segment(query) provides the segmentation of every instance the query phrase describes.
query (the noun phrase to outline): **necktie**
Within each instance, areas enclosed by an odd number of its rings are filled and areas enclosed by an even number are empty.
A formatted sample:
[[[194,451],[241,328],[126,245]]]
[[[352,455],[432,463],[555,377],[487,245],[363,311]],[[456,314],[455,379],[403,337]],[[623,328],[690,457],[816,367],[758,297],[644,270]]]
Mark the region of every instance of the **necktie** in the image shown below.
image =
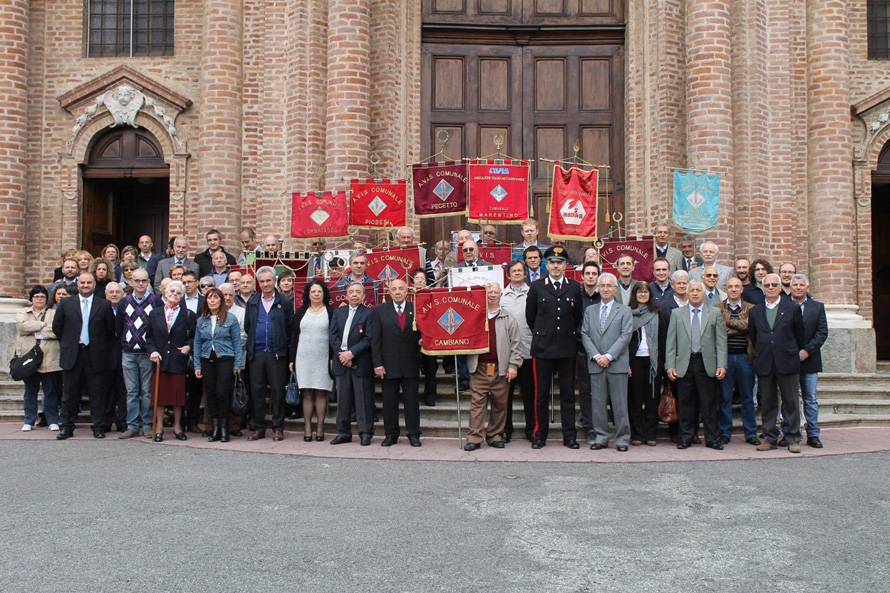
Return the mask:
[[[403,309],[403,305],[399,304],[397,305],[396,306],[396,310],[398,315],[401,316],[402,314]]]
[[[687,270],[691,269],[692,261],[692,259],[691,258],[687,258],[686,261],[686,268]]]
[[[699,314],[700,310],[697,308],[693,310],[693,317],[691,327],[691,348],[693,353],[699,353],[701,350],[701,330]]]
[[[88,324],[89,320],[89,300],[85,298],[82,301],[82,327],[80,337],[80,343],[85,346],[90,345]]]
[[[341,343],[341,351],[344,351],[348,349],[347,342],[349,333],[351,329],[351,325],[353,320],[356,309],[350,308],[346,322],[344,328],[343,335]]]
[[[600,311],[600,328],[602,332],[605,327],[606,321],[608,316],[609,308],[607,305],[602,305]]]
[[[554,285],[555,290],[558,291],[560,290],[560,287],[561,283],[559,282],[555,282]]]

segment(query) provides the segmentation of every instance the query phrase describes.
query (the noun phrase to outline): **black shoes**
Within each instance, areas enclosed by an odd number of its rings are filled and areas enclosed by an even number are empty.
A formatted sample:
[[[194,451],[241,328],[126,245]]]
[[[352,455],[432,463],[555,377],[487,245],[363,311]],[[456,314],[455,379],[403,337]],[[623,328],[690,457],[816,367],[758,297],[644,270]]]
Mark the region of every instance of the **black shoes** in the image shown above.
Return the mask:
[[[230,441],[229,429],[227,423],[222,423],[220,430],[220,442],[226,443]]]
[[[414,436],[410,435],[408,437],[409,443],[411,447],[421,447],[422,445],[419,436],[413,435]]]
[[[431,407],[435,407],[436,403],[435,397],[433,396],[425,396],[424,399],[424,404],[427,406]]]
[[[780,447],[786,447],[790,444],[784,436],[782,439],[777,442],[777,446]]]
[[[371,435],[362,435],[360,438],[360,445],[363,446],[369,446],[371,443],[372,438]]]
[[[175,438],[180,441],[186,441],[187,439],[185,432],[181,431],[180,432],[175,434]]]
[[[381,441],[381,446],[384,447],[389,447],[397,443],[398,441],[398,437],[396,436],[386,436],[382,442]]]
[[[219,420],[213,419],[212,424],[213,428],[211,434],[208,439],[209,442],[217,442],[221,440],[221,426]]]
[[[498,441],[490,443],[490,447],[495,448],[501,449],[505,448],[505,441],[501,440],[502,441]]]
[[[762,442],[758,437],[754,436],[755,437],[750,437],[746,439],[746,443],[747,443],[754,446],[758,446],[762,444]]]
[[[717,450],[723,450],[724,448],[723,444],[721,443],[719,438],[706,444],[706,447],[711,448]]]
[[[511,441],[512,436],[512,432],[506,431],[502,434],[502,438],[503,442],[508,443]]]
[[[57,440],[65,440],[74,436],[74,432],[62,429],[56,437]]]
[[[335,436],[330,442],[331,445],[337,445],[352,442],[352,436],[340,435]]]
[[[465,451],[470,452],[475,451],[481,448],[481,445],[478,443],[467,442],[464,448]]]
[[[163,441],[163,434],[161,433],[156,433],[154,437],[154,442],[158,442],[158,443]]]
[[[687,441],[680,440],[677,444],[677,449],[684,450],[684,449],[688,449],[690,445]]]
[[[100,431],[94,431],[93,434],[94,438],[99,439],[104,439],[106,435],[103,431],[99,430]]]
[[[807,437],[807,445],[811,447],[819,449],[823,448],[823,445],[819,437]]]
[[[541,449],[546,446],[546,441],[540,440],[533,440],[531,446],[531,448],[536,450]]]
[[[591,451],[592,450],[600,450],[608,448],[608,444],[595,443],[590,446]]]
[[[572,439],[570,440],[564,441],[564,446],[567,448],[575,450],[580,448],[579,444],[576,439]]]
[[[731,438],[729,437],[721,436],[716,439],[716,442],[718,442],[722,445],[725,445],[730,443],[731,442]]]
[[[615,447],[618,452],[627,452],[628,450],[628,446],[624,445],[619,445]]]

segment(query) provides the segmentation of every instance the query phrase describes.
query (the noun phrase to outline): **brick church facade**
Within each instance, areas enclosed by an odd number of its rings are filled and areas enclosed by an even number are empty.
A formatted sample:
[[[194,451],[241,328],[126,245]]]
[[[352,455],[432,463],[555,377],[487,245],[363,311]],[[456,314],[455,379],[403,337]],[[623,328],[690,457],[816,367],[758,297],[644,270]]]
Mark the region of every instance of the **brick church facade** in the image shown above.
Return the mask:
[[[1,295],[20,298],[28,285],[47,281],[63,247],[83,246],[97,253],[104,243],[132,244],[143,231],[154,235],[156,248],[170,235],[184,233],[200,248],[206,228],[219,228],[229,249],[236,249],[241,226],[288,236],[291,192],[344,188],[351,178],[369,176],[373,157],[380,177],[405,177],[409,164],[441,150],[454,158],[494,154],[494,138],[503,138],[503,153],[537,160],[571,155],[576,144],[583,159],[610,166],[607,209],[623,214],[622,233],[643,234],[670,215],[672,166],[722,171],[720,224],[704,235],[717,241],[722,264],[738,256],[793,262],[810,277],[814,296],[828,305],[837,370],[871,370],[890,333],[880,317],[890,300],[890,280],[879,273],[890,260],[882,225],[890,220],[890,157],[884,165],[884,148],[890,138],[890,65],[879,47],[887,44],[887,6],[868,0],[266,0],[7,0],[0,9],[4,51],[0,60],[0,147]],[[540,216],[545,210],[547,166],[538,164],[531,190]],[[437,226],[416,223],[424,242]],[[516,229],[503,229],[503,240],[518,240]]]

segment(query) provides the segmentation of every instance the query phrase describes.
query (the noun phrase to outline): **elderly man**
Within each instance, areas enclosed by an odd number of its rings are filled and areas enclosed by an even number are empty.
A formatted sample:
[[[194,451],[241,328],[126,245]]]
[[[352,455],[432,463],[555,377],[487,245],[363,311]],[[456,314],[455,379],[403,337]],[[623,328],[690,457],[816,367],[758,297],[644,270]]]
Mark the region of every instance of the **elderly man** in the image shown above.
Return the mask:
[[[630,299],[630,293],[633,288],[639,281],[633,279],[632,275],[635,269],[636,262],[632,256],[628,255],[622,255],[617,260],[616,265],[619,275],[617,282],[617,288],[615,296],[615,300],[619,303],[628,304]]]
[[[655,258],[663,258],[669,263],[669,273],[682,268],[683,258],[682,253],[677,249],[668,245],[668,240],[670,236],[670,229],[667,224],[661,223],[656,226],[654,230],[654,236]]]
[[[701,276],[705,291],[705,304],[712,307],[717,307],[726,299],[726,293],[717,287],[719,279],[719,273],[717,269],[711,266],[705,266]]]
[[[532,444],[533,450],[545,447],[549,429],[548,409],[550,401],[551,383],[555,374],[559,375],[561,421],[564,446],[574,450],[579,448],[576,436],[574,393],[574,379],[579,337],[578,331],[582,318],[581,290],[578,283],[564,276],[567,257],[566,249],[560,247],[550,247],[545,254],[548,264],[549,273],[547,277],[532,283],[528,294],[526,308],[526,320],[533,333],[532,343],[530,352],[534,362],[536,389],[535,401],[536,407],[534,440]]]
[[[116,350],[114,367],[111,372],[111,380],[109,384],[109,393],[107,399],[108,407],[106,413],[106,432],[111,432],[111,423],[113,420],[119,433],[124,433],[127,428],[127,415],[126,388],[121,365],[121,352],[118,340],[113,340],[112,347]],[[105,287],[105,297],[112,306],[113,313],[117,316],[117,307],[124,295],[123,286],[117,282],[109,282]]]
[[[254,276],[247,274],[243,274],[237,286],[236,301],[239,305],[246,308],[247,300],[255,293],[256,282]]]
[[[803,402],[804,416],[806,421],[807,445],[814,448],[822,448],[821,433],[818,423],[817,383],[818,373],[822,371],[821,349],[828,337],[828,327],[824,304],[808,296],[809,284],[807,277],[802,274],[793,274],[791,281],[791,292],[792,302],[799,307],[802,313],[804,329],[804,346],[798,354],[801,361],[800,382],[800,389]]]
[[[491,225],[484,225],[481,230],[482,232],[482,243],[498,243],[497,238],[497,230],[495,226]]]
[[[236,264],[238,260],[231,254],[229,254],[221,244],[221,235],[219,231],[215,229],[211,229],[204,235],[208,246],[206,250],[196,255],[195,260],[199,267],[199,276],[206,276],[211,274],[218,265],[212,260],[214,253],[222,253],[224,257],[224,261],[222,265],[223,268]]]
[[[754,348],[754,370],[758,377],[762,420],[765,441],[757,447],[758,451],[776,450],[779,439],[779,429],[777,422],[780,400],[783,417],[787,425],[784,435],[790,453],[800,453],[801,430],[800,426],[799,377],[801,368],[800,351],[805,350],[804,327],[800,306],[781,298],[781,280],[778,274],[766,274],[763,283],[765,302],[752,308],[749,314],[749,332]]]
[[[371,338],[371,352],[375,374],[382,382],[382,392],[385,436],[381,446],[387,447],[397,443],[400,435],[398,420],[399,416],[398,394],[402,392],[405,426],[409,442],[412,447],[420,447],[419,377],[420,365],[420,335],[416,328],[413,303],[407,302],[408,285],[403,279],[393,279],[389,284],[390,302],[380,304],[373,309],[371,316],[372,333]]]
[[[218,288],[222,284],[228,281],[230,270],[228,259],[229,255],[221,249],[212,254],[211,259],[212,267],[209,273],[203,275],[211,278],[214,287]]]
[[[700,248],[700,254],[703,263],[699,266],[690,272],[690,280],[702,280],[704,268],[712,267],[717,269],[719,277],[718,278],[717,287],[722,289],[725,285],[726,281],[734,274],[734,270],[730,267],[717,263],[718,249],[717,245],[712,241],[704,241]]]
[[[677,382],[680,438],[676,448],[685,449],[692,444],[698,421],[698,411],[703,422],[706,446],[718,450],[723,450],[718,428],[719,381],[725,377],[727,362],[727,339],[726,328],[719,311],[704,304],[704,285],[699,281],[690,281],[688,287],[688,304],[672,311],[666,339],[665,367],[668,378]]]
[[[248,439],[252,442],[266,437],[266,397],[267,389],[272,408],[273,441],[281,441],[284,437],[284,398],[288,372],[289,339],[294,312],[293,302],[275,291],[275,272],[272,267],[264,266],[257,271],[257,280],[261,289],[248,300],[245,312],[244,326],[247,336],[247,350],[255,429]]]
[[[534,219],[530,218],[521,223],[521,230],[523,241],[513,247],[512,254],[512,259],[521,259],[526,249],[530,247],[534,246],[543,251],[547,249],[548,245],[538,241],[538,222]]]
[[[428,260],[428,264],[425,268],[433,270],[433,279],[427,278],[428,284],[433,285],[433,284],[440,285],[446,281],[442,279],[447,277],[447,272],[448,266],[446,263],[446,259],[451,251],[451,244],[444,240],[440,240],[435,243],[434,251],[435,255],[433,259]]]
[[[667,259],[659,257],[653,261],[653,270],[654,280],[649,283],[650,292],[655,301],[659,304],[673,295],[673,289],[670,282],[671,265]]]
[[[753,305],[742,300],[743,284],[739,278],[730,278],[726,284],[727,298],[718,308],[722,314],[727,333],[727,370],[725,379],[721,383],[721,400],[718,421],[721,442],[725,445],[730,442],[732,431],[732,397],[734,389],[738,392],[741,405],[741,416],[746,442],[755,446],[762,444],[757,435],[757,423],[754,398],[754,388],[755,376],[750,360],[751,350],[748,331],[749,315]]]
[[[264,237],[262,247],[265,252],[277,253],[280,249],[281,245],[280,243],[279,236],[275,234],[268,234]]]
[[[484,266],[492,265],[491,263],[479,258],[478,253],[478,246],[476,242],[472,240],[467,240],[461,246],[461,250],[463,257],[463,261],[456,266],[457,268]]]
[[[481,354],[468,356],[468,367],[470,374],[470,387],[472,394],[470,408],[469,429],[465,451],[473,451],[479,449],[483,440],[492,448],[501,448],[505,446],[503,435],[506,423],[509,385],[517,376],[519,367],[523,364],[519,330],[516,322],[506,310],[502,310],[500,305],[502,292],[499,283],[487,283],[486,288],[486,299],[489,328],[488,352]],[[486,407],[489,401],[491,409],[487,430],[484,425]]]
[[[600,450],[608,447],[609,437],[607,406],[610,402],[616,428],[615,441],[616,449],[620,452],[627,452],[630,439],[630,425],[627,401],[627,392],[629,361],[629,344],[633,328],[632,314],[629,307],[616,301],[617,280],[612,273],[602,273],[598,279],[598,288],[601,299],[600,303],[592,305],[585,310],[581,330],[581,339],[587,355],[587,369],[589,373],[592,398],[593,429],[595,433],[595,440],[590,449]]]
[[[174,256],[158,261],[157,265],[157,269],[154,276],[154,286],[156,293],[159,292],[161,279],[169,276],[170,270],[174,265],[182,265],[188,270],[193,272],[199,276],[199,268],[198,264],[188,258],[189,243],[187,237],[181,235],[174,238],[173,246]]]

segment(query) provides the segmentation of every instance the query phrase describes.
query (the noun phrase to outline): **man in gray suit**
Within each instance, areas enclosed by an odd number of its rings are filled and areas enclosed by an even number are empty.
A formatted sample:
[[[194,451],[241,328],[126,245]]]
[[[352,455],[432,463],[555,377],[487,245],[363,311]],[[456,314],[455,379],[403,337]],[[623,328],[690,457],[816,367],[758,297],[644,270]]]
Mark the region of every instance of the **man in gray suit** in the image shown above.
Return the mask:
[[[700,254],[703,263],[689,272],[690,280],[702,280],[703,270],[707,267],[712,267],[716,269],[719,275],[717,286],[721,290],[725,288],[725,284],[730,277],[734,275],[734,268],[717,263],[718,247],[713,241],[704,241],[700,248]]]
[[[677,449],[687,449],[691,443],[697,426],[696,403],[700,409],[707,447],[719,450],[723,449],[718,429],[719,393],[719,381],[725,377],[727,362],[727,335],[721,312],[704,304],[704,285],[699,281],[690,281],[687,290],[688,304],[672,310],[666,341],[665,367],[669,380],[677,380],[680,435]]]
[[[581,339],[587,354],[592,403],[593,429],[595,433],[595,441],[590,448],[594,450],[600,450],[608,447],[609,436],[608,419],[606,407],[610,399],[616,429],[615,444],[618,451],[627,452],[630,438],[630,427],[627,403],[627,391],[629,360],[629,343],[633,328],[632,315],[629,307],[614,300],[617,289],[617,279],[611,273],[603,273],[597,281],[601,302],[586,307],[581,330]]]
[[[187,237],[181,235],[176,237],[173,245],[174,253],[173,257],[163,259],[158,262],[153,284],[155,292],[160,294],[160,284],[163,279],[169,276],[170,270],[174,265],[179,264],[185,266],[187,270],[193,271],[197,278],[199,275],[199,268],[198,264],[188,258],[188,253],[189,243]]]
[[[671,273],[678,269],[682,269],[683,259],[682,253],[677,249],[668,245],[668,241],[670,234],[670,229],[667,224],[661,223],[656,226],[654,232],[654,238],[655,258],[663,258],[667,260],[669,264]]]

